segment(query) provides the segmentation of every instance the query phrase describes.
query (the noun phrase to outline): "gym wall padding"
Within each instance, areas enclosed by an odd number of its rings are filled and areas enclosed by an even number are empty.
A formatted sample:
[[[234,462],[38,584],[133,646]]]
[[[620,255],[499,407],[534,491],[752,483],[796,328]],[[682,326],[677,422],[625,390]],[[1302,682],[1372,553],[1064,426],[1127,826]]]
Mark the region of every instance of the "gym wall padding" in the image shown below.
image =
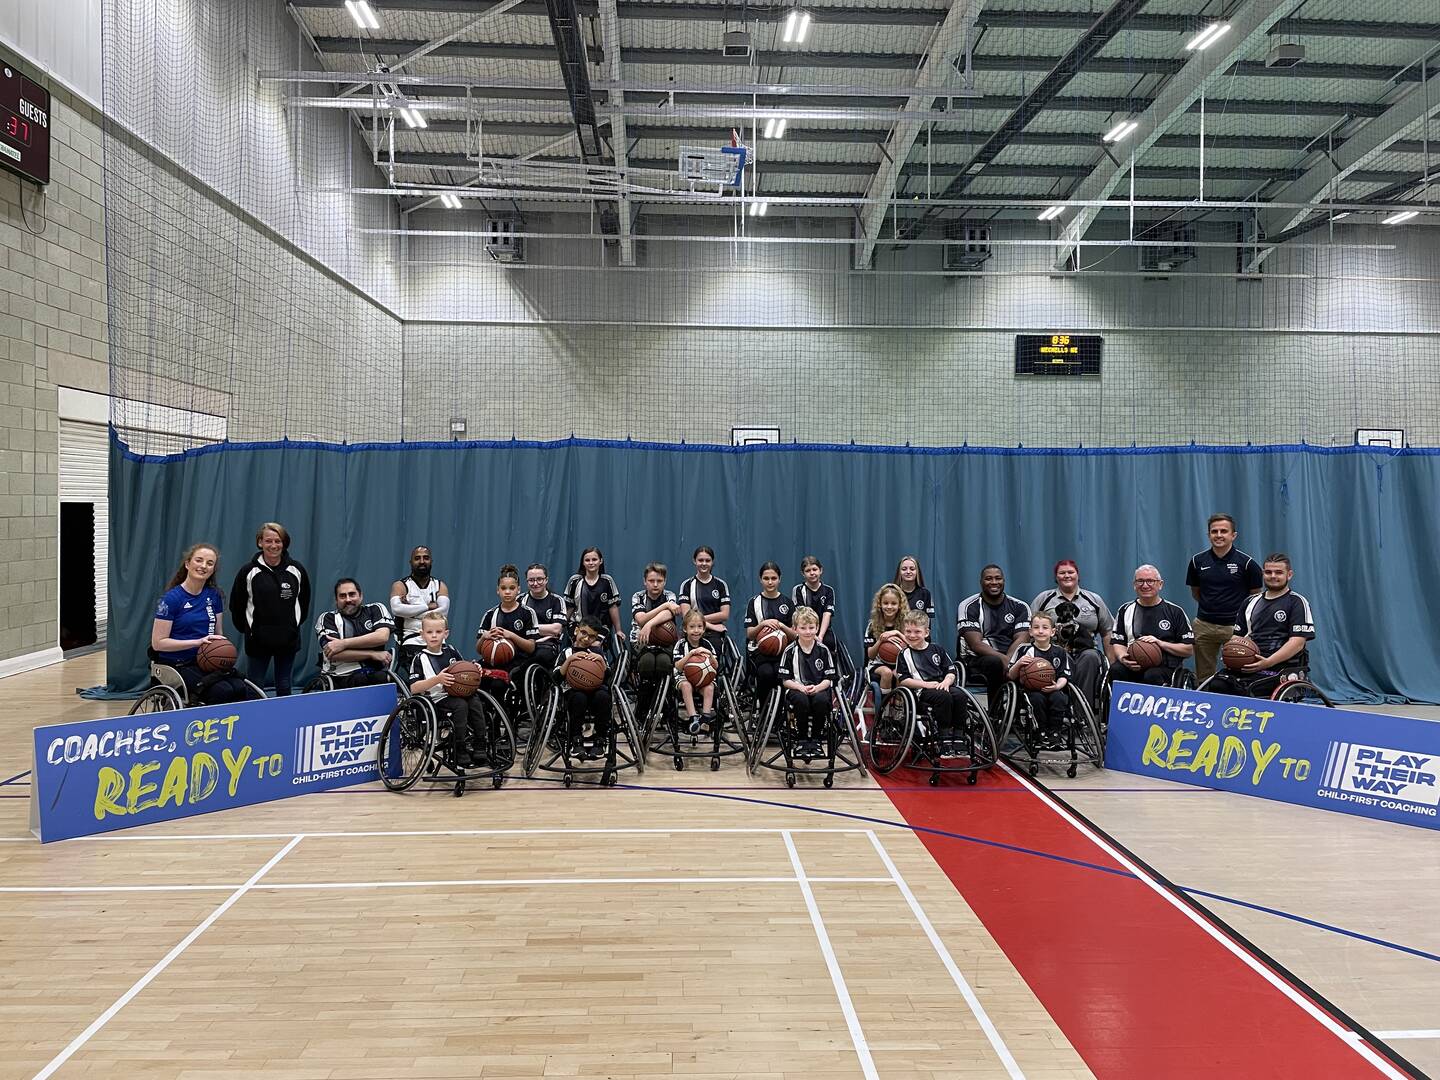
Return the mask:
[[[1432,552],[1440,521],[1440,452],[1291,446],[1115,450],[927,449],[788,445],[741,448],[585,441],[339,445],[308,443],[219,444],[167,457],[135,456],[112,434],[109,689],[123,692],[143,685],[153,606],[188,543],[203,539],[220,545],[223,588],[254,551],[254,528],[264,520],[281,520],[293,535],[292,555],[310,570],[320,611],[329,606],[333,581],[341,575],[358,577],[369,600],[386,601],[390,583],[406,573],[411,546],[427,543],[452,596],[452,642],[468,654],[481,614],[494,603],[498,566],[544,561],[557,590],[574,569],[582,546],[598,545],[628,601],[650,559],[668,563],[672,589],[692,572],[690,552],[708,543],[733,594],[732,631],[740,633],[743,601],[757,591],[756,569],[767,558],[781,563],[786,591],[798,580],[801,555],[816,553],[838,595],[840,633],[856,651],[871,595],[905,553],[918,555],[938,606],[937,640],[953,647],[955,604],[976,590],[983,563],[1002,564],[1010,592],[1028,601],[1049,584],[1056,559],[1075,557],[1085,586],[1099,591],[1113,609],[1132,596],[1131,573],[1143,561],[1162,569],[1165,597],[1195,612],[1184,578],[1188,557],[1206,545],[1206,517],[1220,509],[1238,518],[1240,547],[1258,559],[1274,549],[1289,552],[1297,569],[1294,587],[1312,600],[1319,636],[1311,651],[1316,679],[1332,696],[1349,701],[1440,701],[1430,613],[1440,609]],[[314,671],[316,649],[308,633],[298,672]]]

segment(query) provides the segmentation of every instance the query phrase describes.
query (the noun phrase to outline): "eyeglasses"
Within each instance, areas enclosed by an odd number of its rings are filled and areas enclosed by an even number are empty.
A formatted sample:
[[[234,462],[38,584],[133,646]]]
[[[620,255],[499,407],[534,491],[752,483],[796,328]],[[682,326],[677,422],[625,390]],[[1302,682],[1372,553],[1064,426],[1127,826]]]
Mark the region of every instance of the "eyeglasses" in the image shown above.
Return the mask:
[[[1147,578],[1143,579],[1134,579],[1134,585],[1155,585],[1157,586],[1161,583],[1159,579]]]

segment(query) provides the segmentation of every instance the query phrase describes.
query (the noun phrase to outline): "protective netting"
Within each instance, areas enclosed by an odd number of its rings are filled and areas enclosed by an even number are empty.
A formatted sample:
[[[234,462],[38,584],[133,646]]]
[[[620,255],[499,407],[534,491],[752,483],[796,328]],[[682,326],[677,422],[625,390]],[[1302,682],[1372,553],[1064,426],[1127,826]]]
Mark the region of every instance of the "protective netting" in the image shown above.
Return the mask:
[[[1125,32],[1063,91],[1073,108],[1046,111],[965,191],[975,206],[934,208],[910,199],[944,196],[966,161],[1074,38],[1076,31],[1021,24],[989,30],[976,49],[975,88],[915,141],[869,267],[856,270],[856,209],[782,201],[795,193],[863,194],[893,120],[795,121],[785,140],[772,140],[714,106],[681,99],[630,116],[629,166],[658,175],[686,142],[723,143],[736,125],[756,155],[745,192],[773,198],[764,217],[748,216],[746,204],[646,203],[636,219],[631,267],[620,244],[602,239],[593,177],[538,203],[493,197],[401,215],[384,184],[493,184],[498,160],[535,152],[546,130],[574,131],[566,102],[421,85],[414,97],[441,104],[423,132],[374,125],[370,113],[301,106],[335,86],[262,78],[257,73],[315,68],[310,46],[282,5],[259,0],[105,0],[106,110],[124,126],[105,142],[115,418],[136,450],[170,449],[159,429],[203,439],[446,440],[460,418],[467,438],[620,438],[728,442],[735,426],[778,427],[785,441],[1049,446],[1212,443],[1352,443],[1358,428],[1403,429],[1410,445],[1440,446],[1440,245],[1427,227],[1382,227],[1373,215],[1353,215],[1298,237],[1252,269],[1257,249],[1238,246],[1255,214],[1208,206],[1106,210],[1076,253],[1077,272],[1056,272],[1058,226],[1004,213],[1003,200],[1058,198],[1104,162],[1094,143],[1062,141],[1063,132],[1099,127],[1110,110],[1141,109],[1169,71],[1150,34]],[[1140,199],[1200,197],[1200,125],[1205,125],[1204,197],[1249,200],[1304,172],[1340,110],[1375,116],[1387,87],[1328,74],[1282,83],[1228,75],[1139,162],[1132,192]],[[439,50],[408,67],[413,75],[555,80],[545,20],[506,13],[459,40],[514,45],[508,58]],[[810,52],[870,54],[867,87],[909,85],[933,25],[826,25],[818,21]],[[620,22],[627,80],[662,83],[685,50],[717,50],[724,21],[627,19]],[[1044,378],[1014,374],[1016,334],[1097,333],[1106,339],[1100,378]],[[1395,153],[1325,194],[1343,205],[1433,166],[1429,131],[1413,128]],[[834,84],[852,73],[792,58],[768,23],[757,41],[761,62],[725,78]],[[1399,68],[1414,43],[1322,38],[1311,46],[1314,63]],[[304,10],[330,67],[362,71],[384,59],[334,42],[355,36],[342,7]],[[385,11],[387,36],[425,40],[455,31],[474,15]],[[963,221],[989,230],[986,258],[963,265],[944,231]],[[515,262],[493,258],[493,221],[517,234]]]

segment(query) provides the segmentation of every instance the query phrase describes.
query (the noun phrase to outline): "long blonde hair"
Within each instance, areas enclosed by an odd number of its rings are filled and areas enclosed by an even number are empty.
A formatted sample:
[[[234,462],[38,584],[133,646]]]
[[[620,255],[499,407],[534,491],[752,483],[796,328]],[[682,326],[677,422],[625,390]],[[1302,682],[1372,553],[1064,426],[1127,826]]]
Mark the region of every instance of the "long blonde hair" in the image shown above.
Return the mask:
[[[869,625],[869,632],[871,636],[878,638],[880,634],[888,630],[899,630],[906,610],[908,606],[903,592],[897,584],[887,583],[876,592],[872,601]],[[898,604],[893,625],[885,626],[884,617],[881,611],[881,600],[888,594],[893,594]]]

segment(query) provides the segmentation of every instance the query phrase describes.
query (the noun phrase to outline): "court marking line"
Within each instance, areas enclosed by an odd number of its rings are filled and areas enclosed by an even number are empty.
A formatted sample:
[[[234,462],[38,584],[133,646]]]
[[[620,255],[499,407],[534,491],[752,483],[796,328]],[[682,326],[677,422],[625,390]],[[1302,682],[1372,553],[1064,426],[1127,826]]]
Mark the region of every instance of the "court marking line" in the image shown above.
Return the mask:
[[[250,887],[253,891],[460,887],[489,887],[563,885],[650,884],[732,884],[795,883],[797,878],[786,875],[757,875],[753,876],[696,876],[594,877],[458,879],[338,882],[261,882]],[[230,891],[246,887],[230,883],[212,884],[175,883],[171,884],[127,884],[60,886],[0,886],[0,894],[62,894]],[[844,876],[812,877],[808,881],[828,884],[894,884],[891,877]]]
[[[292,835],[288,843],[277,852],[259,869],[178,943],[44,1067],[32,1080],[46,1080],[62,1066],[116,1015],[126,1005],[157,977],[205,931],[249,891],[304,838],[304,834]]]
[[[879,1080],[879,1076],[867,1041],[855,1010],[847,985],[835,954],[823,919],[790,831],[782,830],[782,836],[825,961],[863,1073],[867,1080]]]
[[[1375,1037],[1387,1040],[1426,1039],[1440,1039],[1440,1029],[1421,1029],[1415,1030],[1379,1031],[1371,1032]]]
[[[864,829],[797,827],[787,830],[776,827],[637,827],[633,828],[533,828],[430,830],[377,830],[305,832],[306,839],[365,837],[481,836],[534,835],[644,835],[697,834],[742,834],[773,835],[783,832],[864,835]],[[284,839],[293,836],[293,832],[272,833],[130,835],[122,833],[109,833],[73,838],[66,843],[88,841],[117,842],[177,841],[182,840],[247,840]],[[0,842],[35,842],[34,836],[0,837]]]
[[[912,913],[959,990],[1012,1080],[1024,1080],[1024,1074],[972,988],[961,971],[914,893],[874,831],[869,829],[866,835],[890,874],[890,879],[898,889],[910,908]]]
[[[0,782],[0,787],[11,785],[31,775],[31,770],[26,770]]]
[[[1139,881],[1163,899],[1297,1006],[1383,1074],[1395,1080],[1409,1080],[1408,1075],[1398,1070],[1351,1030],[1340,1025],[1335,1019],[1264,964],[1139,867],[1129,858],[1056,801],[1046,796],[1042,788],[1031,784],[1036,797],[1054,813],[1130,872]],[[1031,783],[1003,760],[998,765],[1021,783]]]

